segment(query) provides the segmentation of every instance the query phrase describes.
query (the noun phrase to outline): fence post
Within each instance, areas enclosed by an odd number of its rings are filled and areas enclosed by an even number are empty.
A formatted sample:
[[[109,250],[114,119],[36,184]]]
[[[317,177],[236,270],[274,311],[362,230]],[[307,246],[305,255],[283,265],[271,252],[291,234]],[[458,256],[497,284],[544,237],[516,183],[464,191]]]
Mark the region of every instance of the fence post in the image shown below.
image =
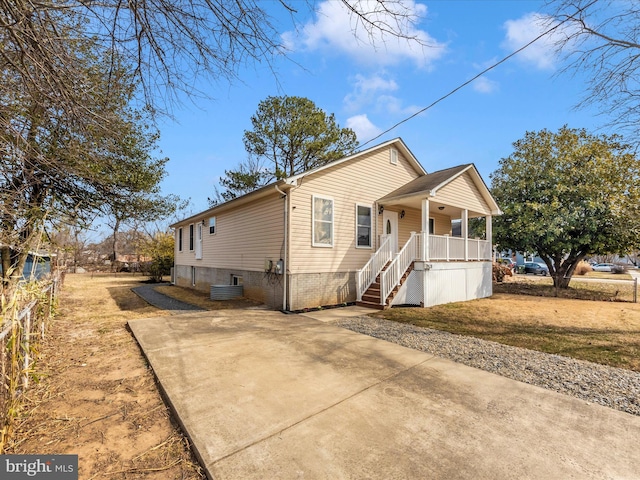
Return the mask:
[[[636,277],[634,277],[634,293],[633,298],[634,303],[637,303],[637,296],[638,278]]]
[[[28,387],[28,381],[30,361],[29,351],[30,349],[30,341],[31,319],[31,307],[26,314],[25,322],[23,330],[24,344],[23,342],[24,356],[23,387],[25,391]]]

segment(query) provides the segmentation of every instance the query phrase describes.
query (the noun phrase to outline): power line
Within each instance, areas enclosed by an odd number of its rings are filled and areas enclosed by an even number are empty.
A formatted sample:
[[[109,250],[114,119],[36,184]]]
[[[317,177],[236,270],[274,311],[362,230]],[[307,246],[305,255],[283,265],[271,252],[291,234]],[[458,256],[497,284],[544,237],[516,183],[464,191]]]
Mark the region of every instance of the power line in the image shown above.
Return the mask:
[[[490,66],[479,73],[470,79],[458,86],[429,105],[425,107],[406,118],[395,124],[391,127],[359,146],[363,147],[393,130],[402,124],[410,120],[433,107],[491,70],[500,65],[527,48],[534,43],[550,33],[557,29],[574,16],[570,16],[560,22],[547,30],[526,44]]]

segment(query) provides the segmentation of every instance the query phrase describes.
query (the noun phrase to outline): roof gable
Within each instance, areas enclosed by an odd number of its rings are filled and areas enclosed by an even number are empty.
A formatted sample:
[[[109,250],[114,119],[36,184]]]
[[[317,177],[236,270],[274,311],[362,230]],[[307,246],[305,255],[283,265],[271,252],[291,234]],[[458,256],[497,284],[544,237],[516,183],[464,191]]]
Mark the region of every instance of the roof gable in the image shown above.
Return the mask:
[[[290,185],[296,185],[300,179],[349,162],[357,161],[357,159],[362,158],[376,151],[393,146],[399,150],[419,175],[426,175],[426,171],[400,137],[394,139],[364,150],[358,152],[343,158],[326,164],[320,167],[284,179],[284,182]]]
[[[464,174],[468,174],[481,197],[484,199],[492,214],[497,215],[502,213],[499,207],[495,201],[484,181],[479,174],[474,164],[466,164],[438,171],[419,177],[385,196],[378,201],[379,203],[392,202],[396,203],[404,199],[406,200],[421,196],[436,197],[438,191],[442,189]]]

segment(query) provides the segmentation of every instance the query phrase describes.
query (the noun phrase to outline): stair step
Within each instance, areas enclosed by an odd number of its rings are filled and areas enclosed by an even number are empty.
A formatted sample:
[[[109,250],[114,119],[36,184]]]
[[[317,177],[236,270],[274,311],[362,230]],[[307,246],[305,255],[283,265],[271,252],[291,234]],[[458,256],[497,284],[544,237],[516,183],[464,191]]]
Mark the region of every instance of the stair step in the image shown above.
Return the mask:
[[[376,309],[381,310],[389,308],[387,305],[382,305],[378,303],[369,302],[362,300],[364,301],[360,301],[356,302],[356,305],[364,307]]]

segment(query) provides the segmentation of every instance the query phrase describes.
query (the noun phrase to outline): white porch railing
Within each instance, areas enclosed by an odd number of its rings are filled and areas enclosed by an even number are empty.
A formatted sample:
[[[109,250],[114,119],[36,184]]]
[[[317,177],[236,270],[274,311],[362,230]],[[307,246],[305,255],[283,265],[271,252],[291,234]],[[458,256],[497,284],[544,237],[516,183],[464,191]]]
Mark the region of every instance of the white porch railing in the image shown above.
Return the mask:
[[[362,269],[358,271],[356,276],[357,288],[357,300],[361,301],[364,293],[371,285],[387,263],[392,259],[392,248],[390,236],[386,235],[383,235],[381,245],[377,251],[372,256]]]
[[[465,261],[492,260],[492,253],[491,242],[487,240],[466,239],[458,237],[429,235],[429,244],[428,258],[421,260],[434,261]],[[423,243],[426,233],[421,233]],[[467,254],[465,257],[465,243],[466,245]]]
[[[371,257],[365,266],[356,273],[357,289],[357,300],[361,301],[364,294],[380,273],[380,303],[384,304],[389,295],[413,261],[419,260],[426,261],[488,261],[492,259],[492,253],[491,242],[486,240],[466,239],[458,237],[431,235],[424,233],[418,233],[412,232],[409,240],[397,254],[393,253],[389,235],[383,235],[381,246]],[[389,267],[382,273],[384,266],[391,261]],[[427,251],[423,252],[423,245],[428,245]]]
[[[402,276],[407,270],[413,261],[415,261],[419,255],[419,235],[413,231],[409,240],[400,251],[395,256],[391,263],[386,270],[381,273],[380,278],[380,304],[384,305],[391,292],[399,283]]]

